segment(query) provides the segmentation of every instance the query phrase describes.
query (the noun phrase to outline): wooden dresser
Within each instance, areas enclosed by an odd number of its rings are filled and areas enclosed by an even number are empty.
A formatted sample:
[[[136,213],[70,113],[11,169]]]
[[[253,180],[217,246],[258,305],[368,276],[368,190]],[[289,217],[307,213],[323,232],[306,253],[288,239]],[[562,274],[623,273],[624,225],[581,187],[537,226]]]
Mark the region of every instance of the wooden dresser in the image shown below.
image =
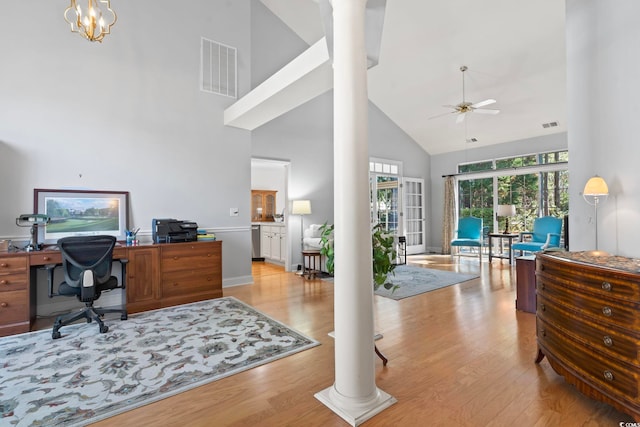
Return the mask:
[[[540,363],[545,356],[554,370],[587,396],[605,402],[630,415],[640,422],[640,260],[587,252],[551,252],[538,254],[536,260],[537,310],[537,341],[539,350],[536,363]]]

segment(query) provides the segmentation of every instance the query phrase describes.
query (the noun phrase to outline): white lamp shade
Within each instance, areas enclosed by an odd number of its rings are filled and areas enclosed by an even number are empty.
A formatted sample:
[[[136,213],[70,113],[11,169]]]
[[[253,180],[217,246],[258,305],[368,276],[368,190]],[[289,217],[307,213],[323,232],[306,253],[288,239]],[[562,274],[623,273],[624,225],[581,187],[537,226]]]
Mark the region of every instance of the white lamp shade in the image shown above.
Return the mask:
[[[596,175],[596,176],[590,178],[587,182],[584,188],[583,193],[584,196],[604,196],[609,194],[608,187],[605,181],[602,177]]]
[[[500,217],[511,217],[516,215],[516,206],[514,205],[498,205],[497,208],[496,214]]]
[[[311,208],[310,200],[294,200],[292,203],[292,212],[290,212],[294,215],[308,215],[312,213]]]

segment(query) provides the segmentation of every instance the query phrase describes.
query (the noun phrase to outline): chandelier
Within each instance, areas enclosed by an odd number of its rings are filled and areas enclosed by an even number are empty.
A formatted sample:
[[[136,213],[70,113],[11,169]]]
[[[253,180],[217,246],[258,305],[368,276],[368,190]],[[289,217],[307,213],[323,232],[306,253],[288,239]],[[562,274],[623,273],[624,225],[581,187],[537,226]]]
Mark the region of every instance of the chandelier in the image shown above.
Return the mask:
[[[78,33],[83,37],[90,41],[95,41],[102,42],[105,36],[110,33],[110,29],[117,19],[115,12],[110,7],[110,0],[87,0],[87,6],[83,9],[76,0],[71,0],[70,5],[64,12],[64,18],[70,24],[72,32]],[[110,23],[106,24],[102,14],[111,15]]]

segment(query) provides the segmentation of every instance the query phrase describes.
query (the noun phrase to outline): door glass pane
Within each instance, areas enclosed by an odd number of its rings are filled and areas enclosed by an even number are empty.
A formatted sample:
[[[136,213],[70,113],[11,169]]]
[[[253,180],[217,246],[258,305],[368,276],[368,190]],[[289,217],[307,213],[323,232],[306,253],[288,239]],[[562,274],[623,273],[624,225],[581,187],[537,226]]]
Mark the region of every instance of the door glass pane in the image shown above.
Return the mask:
[[[398,198],[399,182],[397,177],[387,176],[376,176],[376,199],[377,222],[382,225],[382,228],[390,232],[394,232],[398,230],[399,211]]]

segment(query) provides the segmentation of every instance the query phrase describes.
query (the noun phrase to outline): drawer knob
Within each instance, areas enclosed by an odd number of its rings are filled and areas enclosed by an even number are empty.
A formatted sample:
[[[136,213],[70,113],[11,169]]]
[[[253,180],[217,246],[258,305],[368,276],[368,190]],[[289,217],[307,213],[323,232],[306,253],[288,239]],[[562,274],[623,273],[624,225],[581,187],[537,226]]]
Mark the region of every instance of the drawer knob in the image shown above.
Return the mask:
[[[0,285],[7,285],[10,283],[6,280],[0,280]]]
[[[8,307],[8,303],[4,302],[2,302],[1,304],[0,302],[0,307],[4,308]]]
[[[45,261],[49,261],[51,258],[48,256],[43,256],[43,260]]]
[[[542,328],[540,330],[540,334],[542,337],[546,337],[546,329]]]
[[[1,262],[0,267],[5,268],[9,267],[8,266],[8,264],[6,263],[2,263]]]
[[[609,370],[605,370],[603,375],[604,375],[605,380],[609,381],[613,381],[614,380],[614,376],[612,372]]]
[[[611,317],[612,313],[612,309],[610,307],[606,306],[604,308],[603,306],[602,313],[607,317]]]
[[[605,281],[604,283],[603,281],[601,286],[603,290],[607,291],[611,291],[612,287],[610,283]]]
[[[540,307],[541,311],[546,311],[546,307],[544,303],[540,303]]]
[[[604,336],[603,341],[606,347],[612,347],[613,345],[613,341],[611,337],[609,336]]]

